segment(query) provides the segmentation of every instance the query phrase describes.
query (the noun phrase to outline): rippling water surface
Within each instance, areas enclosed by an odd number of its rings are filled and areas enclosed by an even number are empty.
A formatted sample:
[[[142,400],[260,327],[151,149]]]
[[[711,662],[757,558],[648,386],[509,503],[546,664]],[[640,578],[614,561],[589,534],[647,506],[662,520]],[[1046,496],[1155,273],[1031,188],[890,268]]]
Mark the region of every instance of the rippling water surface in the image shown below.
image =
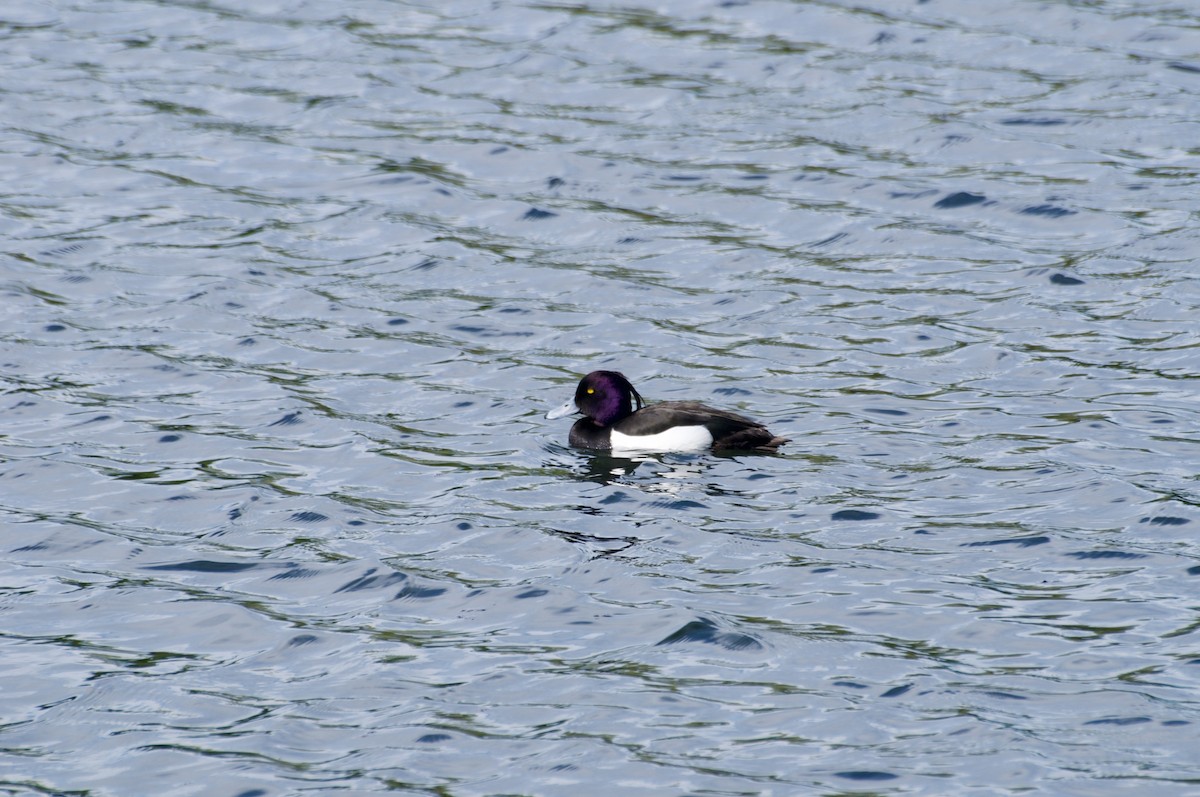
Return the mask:
[[[470,795],[1200,795],[1199,286],[1200,10],[1172,2],[469,2],[62,2],[0,6],[0,518],[0,793],[278,795],[320,792]],[[650,400],[696,398],[753,415],[794,440],[779,456],[656,456],[633,462],[567,448],[568,421],[543,420],[588,369],[622,369]]]

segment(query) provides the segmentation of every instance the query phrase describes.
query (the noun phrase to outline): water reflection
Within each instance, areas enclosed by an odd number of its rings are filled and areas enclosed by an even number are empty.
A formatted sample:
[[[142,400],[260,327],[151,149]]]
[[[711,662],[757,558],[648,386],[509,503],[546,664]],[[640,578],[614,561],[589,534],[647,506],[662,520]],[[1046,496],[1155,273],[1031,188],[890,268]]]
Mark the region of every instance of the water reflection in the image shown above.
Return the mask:
[[[664,492],[677,492],[685,486],[696,482],[697,478],[712,468],[716,454],[642,454],[622,456],[603,451],[571,450],[578,459],[577,471],[579,479],[605,485],[616,483],[636,485],[642,489]],[[629,480],[640,469],[640,479]]]

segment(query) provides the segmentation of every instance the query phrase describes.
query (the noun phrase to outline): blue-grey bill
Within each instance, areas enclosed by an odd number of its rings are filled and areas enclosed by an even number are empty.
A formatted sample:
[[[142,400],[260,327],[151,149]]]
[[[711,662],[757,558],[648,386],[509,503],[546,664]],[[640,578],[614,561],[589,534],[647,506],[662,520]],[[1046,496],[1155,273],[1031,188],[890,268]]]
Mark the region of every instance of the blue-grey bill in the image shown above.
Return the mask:
[[[545,417],[551,420],[561,418],[578,412],[580,411],[573,400],[560,407],[547,413]]]

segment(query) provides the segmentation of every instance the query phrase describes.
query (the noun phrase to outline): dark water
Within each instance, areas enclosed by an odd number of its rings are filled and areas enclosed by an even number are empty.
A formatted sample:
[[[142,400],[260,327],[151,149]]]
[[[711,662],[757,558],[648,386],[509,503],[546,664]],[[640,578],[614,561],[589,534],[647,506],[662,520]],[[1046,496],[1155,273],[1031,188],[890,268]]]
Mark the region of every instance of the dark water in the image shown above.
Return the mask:
[[[1200,403],[1200,295],[1196,190],[1200,166],[1200,9],[1184,2],[766,2],[69,2],[0,4],[0,518],[0,794],[259,795],[386,792],[439,795],[1200,795]],[[622,369],[649,399],[697,398],[757,416],[795,440],[779,457],[666,456],[618,461],[566,448],[567,422],[542,420],[595,367]]]

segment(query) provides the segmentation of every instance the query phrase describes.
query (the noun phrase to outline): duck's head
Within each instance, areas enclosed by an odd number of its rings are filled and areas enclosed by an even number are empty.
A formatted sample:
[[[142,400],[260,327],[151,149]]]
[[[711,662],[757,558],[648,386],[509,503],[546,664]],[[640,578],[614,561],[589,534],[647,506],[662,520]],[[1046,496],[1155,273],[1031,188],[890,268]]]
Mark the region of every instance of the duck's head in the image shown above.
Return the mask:
[[[589,373],[580,381],[573,400],[546,414],[546,419],[555,419],[579,412],[601,426],[608,426],[634,412],[633,404],[636,400],[636,408],[641,410],[644,401],[626,377],[619,372],[602,370]]]

